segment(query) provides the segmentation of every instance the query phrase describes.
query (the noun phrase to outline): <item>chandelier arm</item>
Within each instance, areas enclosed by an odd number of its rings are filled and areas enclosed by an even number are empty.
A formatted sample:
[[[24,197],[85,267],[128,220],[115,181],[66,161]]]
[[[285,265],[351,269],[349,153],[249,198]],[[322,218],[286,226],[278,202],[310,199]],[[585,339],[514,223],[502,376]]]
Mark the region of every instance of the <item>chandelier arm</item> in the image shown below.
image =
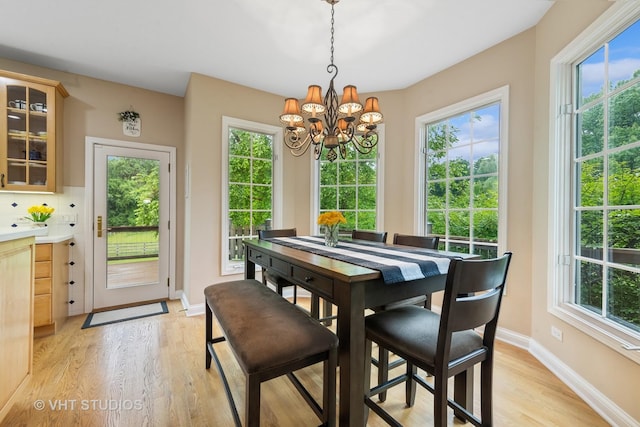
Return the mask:
[[[376,146],[378,142],[378,136],[377,132],[371,130],[360,136],[355,136],[352,140],[354,147],[362,154],[369,154]]]
[[[287,130],[284,136],[284,140],[285,144],[289,149],[291,153],[294,157],[299,157],[305,154],[308,150],[312,141],[311,136],[308,132],[303,140],[297,132]]]
[[[346,159],[347,156],[346,143],[339,145],[339,149],[340,155],[342,159]]]

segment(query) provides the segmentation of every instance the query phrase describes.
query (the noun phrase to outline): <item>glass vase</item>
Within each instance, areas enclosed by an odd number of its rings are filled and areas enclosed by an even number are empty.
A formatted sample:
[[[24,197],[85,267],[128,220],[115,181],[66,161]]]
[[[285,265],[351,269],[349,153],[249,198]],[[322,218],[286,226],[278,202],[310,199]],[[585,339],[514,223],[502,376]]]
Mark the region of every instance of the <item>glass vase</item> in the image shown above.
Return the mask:
[[[335,226],[325,226],[325,245],[329,247],[336,247],[338,243],[338,235],[339,229],[338,225],[333,225]]]

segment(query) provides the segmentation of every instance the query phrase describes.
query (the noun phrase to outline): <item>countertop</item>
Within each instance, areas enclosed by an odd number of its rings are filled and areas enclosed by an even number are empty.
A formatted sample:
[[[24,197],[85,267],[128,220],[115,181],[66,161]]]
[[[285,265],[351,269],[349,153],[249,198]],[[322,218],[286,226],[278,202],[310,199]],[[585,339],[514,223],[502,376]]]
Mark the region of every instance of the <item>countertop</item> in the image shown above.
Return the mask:
[[[36,236],[36,235],[38,230],[29,228],[22,228],[18,227],[14,228],[8,227],[0,228],[0,242],[8,241],[26,237],[35,236],[36,243],[56,243],[65,241],[73,238],[73,234],[54,234],[43,236]]]

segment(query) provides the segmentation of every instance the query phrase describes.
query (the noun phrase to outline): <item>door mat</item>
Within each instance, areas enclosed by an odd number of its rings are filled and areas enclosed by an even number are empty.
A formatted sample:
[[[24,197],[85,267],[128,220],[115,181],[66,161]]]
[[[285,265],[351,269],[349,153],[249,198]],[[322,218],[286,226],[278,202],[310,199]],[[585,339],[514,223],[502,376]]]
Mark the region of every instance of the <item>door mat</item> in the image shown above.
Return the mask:
[[[90,313],[87,317],[81,329],[115,323],[152,316],[162,314],[168,313],[167,303],[164,301],[137,306],[94,313]]]

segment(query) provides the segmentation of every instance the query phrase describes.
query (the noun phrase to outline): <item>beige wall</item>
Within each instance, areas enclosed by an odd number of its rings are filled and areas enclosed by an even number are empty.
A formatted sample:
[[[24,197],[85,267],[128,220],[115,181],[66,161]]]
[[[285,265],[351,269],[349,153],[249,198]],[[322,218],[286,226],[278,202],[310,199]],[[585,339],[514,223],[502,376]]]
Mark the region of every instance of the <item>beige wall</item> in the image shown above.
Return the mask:
[[[531,179],[533,184],[532,237],[531,261],[532,265],[531,286],[532,312],[532,329],[530,333],[533,340],[552,353],[636,420],[640,421],[640,366],[632,361],[598,342],[547,312],[547,302],[548,294],[546,270],[548,255],[548,212],[550,195],[548,186],[549,164],[549,88],[550,60],[610,6],[612,2],[602,0],[558,1],[537,27],[536,47],[535,94],[533,157],[534,173]],[[550,330],[552,325],[560,328],[563,332],[563,342],[551,338]]]
[[[222,120],[223,116],[279,126],[278,116],[283,104],[283,97],[241,86],[199,74],[192,74],[185,95],[186,132],[185,137],[185,159],[190,172],[191,196],[186,200],[185,225],[187,236],[185,251],[185,293],[191,305],[204,303],[203,289],[211,284],[240,277],[238,276],[221,276],[221,246],[223,239],[221,235],[221,162]],[[300,233],[308,233],[308,219],[309,215],[308,192],[310,181],[308,158],[296,159],[287,154],[283,156],[284,166],[284,200],[287,207],[284,212],[283,226],[297,226]]]
[[[63,185],[67,187],[84,187],[85,177],[85,137],[88,136],[177,147],[177,187],[180,194],[177,198],[177,252],[182,254],[184,241],[183,222],[184,198],[181,191],[184,184],[183,154],[184,124],[184,102],[183,98],[55,70],[44,68],[0,58],[0,69],[22,73],[60,81],[69,92],[69,96],[64,101],[64,134],[63,138],[64,154],[64,178]],[[141,115],[141,136],[136,138],[123,136],[122,123],[118,121],[118,114],[131,106]],[[176,268],[176,289],[182,289],[183,268],[182,260],[178,258]]]

